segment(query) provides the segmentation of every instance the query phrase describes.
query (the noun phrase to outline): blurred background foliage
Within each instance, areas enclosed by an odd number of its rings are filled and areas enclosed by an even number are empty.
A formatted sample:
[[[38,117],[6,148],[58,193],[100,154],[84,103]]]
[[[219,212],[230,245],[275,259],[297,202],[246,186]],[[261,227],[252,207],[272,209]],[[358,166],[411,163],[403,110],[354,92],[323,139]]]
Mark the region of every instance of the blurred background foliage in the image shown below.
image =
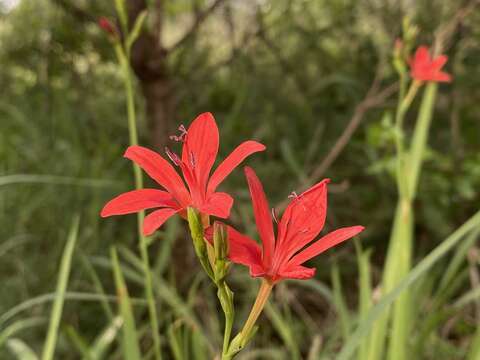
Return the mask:
[[[141,144],[161,150],[168,140],[180,123],[187,124],[198,114],[207,110],[215,114],[221,133],[220,154],[226,154],[243,139],[254,138],[267,145],[268,151],[249,160],[264,183],[272,206],[281,203],[291,192],[325,176],[334,180],[329,199],[328,229],[357,223],[367,226],[361,240],[364,248],[371,248],[373,284],[379,283],[397,196],[393,172],[394,146],[392,116],[396,103],[396,76],[391,59],[395,39],[401,35],[402,19],[407,16],[420,28],[418,44],[433,44],[442,27],[463,14],[461,9],[471,9],[449,31],[447,71],[453,74],[454,82],[440,87],[417,203],[415,258],[419,259],[478,208],[480,181],[480,124],[478,114],[480,99],[480,12],[467,1],[437,0],[405,1],[349,0],[145,1],[129,1],[131,16],[149,6],[148,26],[133,49],[132,65],[137,76]],[[96,293],[93,269],[108,294],[114,294],[113,276],[105,264],[110,244],[124,247],[124,255],[136,250],[135,216],[100,220],[99,211],[106,200],[132,187],[131,164],[121,156],[129,143],[122,78],[110,43],[95,21],[102,14],[115,18],[114,6],[108,1],[78,0],[4,0],[0,2],[0,276],[0,314],[27,299],[53,291],[59,260],[73,215],[81,214],[79,237],[69,290]],[[281,358],[284,346],[295,357],[333,356],[342,338],[337,309],[321,290],[332,288],[331,266],[338,262],[347,309],[357,305],[357,267],[353,242],[317,259],[317,281],[308,285],[297,282],[279,286],[257,339],[254,346],[265,355],[244,355],[253,358]],[[157,276],[166,279],[163,284],[197,313],[211,345],[219,344],[219,318],[212,290],[199,272],[183,222],[171,222],[150,246]],[[90,343],[107,323],[98,302],[67,301],[57,351],[58,359],[75,359],[72,328]],[[468,307],[455,318],[445,319],[438,329],[442,359],[463,358],[472,333],[472,310]],[[191,325],[169,299],[161,298],[159,307],[166,352],[175,358],[195,358],[172,345],[185,340]],[[254,232],[250,202],[242,171],[237,170],[223,186],[237,198],[231,220],[247,232]],[[232,288],[238,292],[237,301],[247,310],[255,289],[247,285],[245,269],[234,269]],[[23,331],[21,337],[34,349],[40,348],[45,334],[42,326]],[[44,316],[44,305],[28,308],[30,315]],[[142,296],[141,287],[131,282],[131,296]],[[0,358],[9,359],[11,353],[0,344]],[[439,358],[437,350],[428,350],[424,358]],[[416,111],[412,111],[406,127],[412,129]],[[338,141],[348,127],[346,143]],[[470,286],[467,278],[457,292]],[[138,322],[146,315],[139,309]]]

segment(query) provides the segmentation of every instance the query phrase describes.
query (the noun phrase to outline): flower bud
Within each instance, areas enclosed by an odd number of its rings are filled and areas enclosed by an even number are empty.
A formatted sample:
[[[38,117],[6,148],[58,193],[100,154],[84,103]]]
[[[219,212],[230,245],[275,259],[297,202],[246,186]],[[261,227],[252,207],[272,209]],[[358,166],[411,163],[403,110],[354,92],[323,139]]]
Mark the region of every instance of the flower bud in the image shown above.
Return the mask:
[[[103,16],[98,19],[98,26],[104,31],[108,34],[108,36],[115,39],[118,38],[118,31],[115,25],[106,17]]]
[[[192,238],[195,252],[202,266],[208,275],[213,279],[215,278],[212,269],[212,267],[209,261],[207,245],[204,239],[204,229],[202,223],[201,215],[196,209],[189,207],[187,210],[187,217]]]
[[[214,242],[215,256],[216,260],[226,260],[228,253],[228,236],[227,231],[225,225],[219,222],[214,222],[213,244]]]

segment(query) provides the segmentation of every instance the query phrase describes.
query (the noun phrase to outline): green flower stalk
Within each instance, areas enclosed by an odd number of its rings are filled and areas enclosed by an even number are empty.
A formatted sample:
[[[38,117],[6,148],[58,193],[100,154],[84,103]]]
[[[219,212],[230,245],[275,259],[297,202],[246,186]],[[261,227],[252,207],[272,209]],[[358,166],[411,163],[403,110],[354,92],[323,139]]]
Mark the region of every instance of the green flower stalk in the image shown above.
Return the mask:
[[[114,47],[116,55],[122,71],[126,95],[126,100],[128,123],[130,146],[138,145],[137,125],[132,73],[130,65],[130,53],[131,47],[139,35],[146,18],[146,12],[141,13],[138,17],[130,33],[126,21],[124,0],[117,0],[116,3],[117,12],[122,24],[122,29],[125,34],[125,38],[123,42],[119,31],[114,24],[104,17],[99,18],[98,24],[107,34]],[[159,328],[156,305],[153,289],[151,270],[148,255],[148,240],[141,230],[145,215],[144,211],[140,211],[137,216],[138,220],[139,246],[145,278],[145,291],[148,304],[149,316],[152,329],[152,334],[155,359],[162,360],[161,349],[161,344],[159,334]],[[135,183],[135,188],[138,190],[143,188],[143,179],[140,167],[136,164],[133,164],[133,168]]]

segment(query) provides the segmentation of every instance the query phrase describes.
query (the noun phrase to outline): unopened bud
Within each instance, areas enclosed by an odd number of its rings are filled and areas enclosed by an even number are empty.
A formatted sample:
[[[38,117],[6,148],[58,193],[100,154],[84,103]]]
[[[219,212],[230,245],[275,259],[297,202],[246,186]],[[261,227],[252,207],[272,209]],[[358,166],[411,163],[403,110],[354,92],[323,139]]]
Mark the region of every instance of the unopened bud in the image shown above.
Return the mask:
[[[219,222],[215,222],[214,225],[213,244],[214,242],[215,256],[216,260],[225,260],[228,255],[228,237],[227,230],[225,225]]]
[[[196,209],[188,207],[187,210],[187,216],[194,247],[197,256],[202,266],[211,279],[213,280],[215,279],[210,262],[209,263],[208,251],[206,243],[204,239],[204,231],[200,214]]]
[[[118,37],[118,31],[115,25],[106,17],[103,16],[98,19],[98,26],[103,30],[110,36],[116,38]]]

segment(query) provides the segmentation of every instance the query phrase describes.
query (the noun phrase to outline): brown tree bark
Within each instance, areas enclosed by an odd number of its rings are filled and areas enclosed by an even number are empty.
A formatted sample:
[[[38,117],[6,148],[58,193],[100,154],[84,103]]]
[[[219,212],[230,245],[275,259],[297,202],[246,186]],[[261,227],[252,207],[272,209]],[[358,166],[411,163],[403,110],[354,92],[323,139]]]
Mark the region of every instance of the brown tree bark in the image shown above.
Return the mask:
[[[150,139],[153,147],[158,151],[162,151],[168,140],[168,137],[173,131],[172,127],[174,115],[174,103],[172,82],[167,69],[167,51],[162,45],[163,6],[162,0],[156,0],[153,9],[148,9],[154,18],[154,24],[150,31],[143,31],[134,45],[132,49],[131,65],[137,77],[145,99],[147,117],[149,130],[151,135]],[[128,10],[130,23],[133,24],[140,12],[146,9],[147,5],[145,0],[128,0]]]

